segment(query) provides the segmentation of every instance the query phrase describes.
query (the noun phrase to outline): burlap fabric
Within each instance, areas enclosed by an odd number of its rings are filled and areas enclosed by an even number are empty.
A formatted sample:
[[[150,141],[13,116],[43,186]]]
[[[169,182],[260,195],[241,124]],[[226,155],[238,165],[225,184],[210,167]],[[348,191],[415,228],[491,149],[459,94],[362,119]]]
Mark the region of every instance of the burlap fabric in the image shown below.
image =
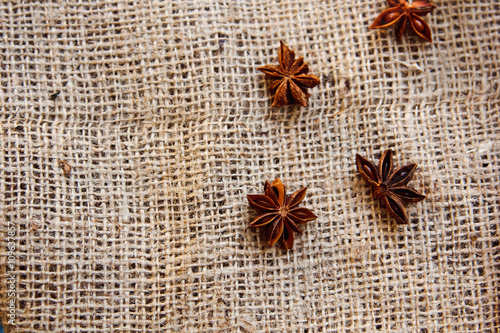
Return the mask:
[[[393,29],[371,31],[367,28],[386,5],[384,1],[255,0],[207,1],[95,1],[2,1],[0,5],[1,95],[0,201],[2,242],[0,303],[3,322],[7,325],[12,288],[15,301],[15,326],[6,325],[6,332],[494,332],[500,329],[500,249],[499,240],[500,4],[496,1],[434,1],[438,8],[427,17],[435,40],[431,45],[410,34],[397,43]],[[291,192],[307,185],[309,193],[303,203],[320,217],[304,226],[293,250],[266,246],[257,232],[247,227],[255,213],[248,205],[245,195],[261,193],[264,181],[280,177]],[[408,206],[411,224],[397,227],[355,169],[355,153],[376,161],[387,147],[395,150],[395,165],[415,162],[420,165],[410,186],[428,195],[426,201]],[[322,83],[311,91],[308,107],[271,108],[266,79],[255,67],[276,62],[280,39],[305,59]],[[8,234],[14,245],[14,266],[9,266]],[[59,161],[72,165],[66,176]]]

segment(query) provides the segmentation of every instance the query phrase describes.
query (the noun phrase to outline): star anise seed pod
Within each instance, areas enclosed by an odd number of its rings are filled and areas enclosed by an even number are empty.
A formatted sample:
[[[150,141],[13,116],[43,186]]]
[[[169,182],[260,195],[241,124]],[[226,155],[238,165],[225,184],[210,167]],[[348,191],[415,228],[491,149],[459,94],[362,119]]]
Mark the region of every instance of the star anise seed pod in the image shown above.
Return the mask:
[[[247,195],[248,200],[250,205],[260,213],[255,217],[249,226],[253,228],[256,227],[264,227],[263,231],[263,235],[269,247],[271,247],[281,238],[283,244],[286,249],[292,249],[294,242],[294,232],[302,233],[297,224],[303,224],[318,217],[309,210],[310,209],[297,207],[305,197],[307,188],[305,187],[289,195],[286,194],[285,188],[281,180],[277,178],[271,183],[266,181],[264,187],[264,195]]]
[[[391,26],[399,22],[396,35],[397,39],[400,41],[408,25],[408,22],[413,31],[419,36],[429,42],[432,42],[431,30],[426,22],[421,18],[436,8],[436,6],[428,1],[424,0],[415,0],[410,5],[404,0],[387,0],[390,7],[382,12],[375,20],[369,28],[372,29],[377,29]]]
[[[412,175],[418,164],[411,164],[403,166],[393,171],[392,149],[388,149],[383,154],[379,162],[378,168],[372,163],[358,154],[356,156],[357,169],[365,180],[372,186],[374,197],[380,199],[387,209],[390,215],[396,220],[398,224],[408,224],[408,218],[402,202],[417,202],[425,199],[425,196],[406,186],[411,179]]]
[[[312,88],[320,83],[320,79],[316,75],[309,74],[309,68],[302,57],[295,59],[295,53],[291,50],[282,42],[278,54],[279,66],[273,65],[267,65],[257,68],[259,70],[265,73],[272,81],[268,89],[275,94],[274,100],[272,104],[273,108],[291,104],[298,104],[302,106],[306,106],[309,95],[306,88]]]

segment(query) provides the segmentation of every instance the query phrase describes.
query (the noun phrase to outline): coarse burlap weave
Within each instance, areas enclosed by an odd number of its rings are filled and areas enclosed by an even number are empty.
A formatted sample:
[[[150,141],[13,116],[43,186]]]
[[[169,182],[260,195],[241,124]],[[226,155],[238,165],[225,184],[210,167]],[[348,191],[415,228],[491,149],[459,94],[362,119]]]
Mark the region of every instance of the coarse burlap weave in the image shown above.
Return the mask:
[[[433,33],[432,45],[408,32],[399,43],[392,28],[371,31],[367,28],[387,5],[385,1],[325,0],[120,1],[38,1],[0,1],[1,96],[0,173],[1,282],[0,310],[7,332],[496,332],[500,330],[500,127],[500,3],[496,1],[434,1],[438,8],[425,17]],[[264,180],[282,179],[290,192],[308,186],[302,206],[310,208],[319,218],[303,226],[291,252],[278,245],[268,248],[258,231],[247,228],[256,211],[250,208],[245,195],[262,193]],[[377,162],[384,149],[393,148],[395,166],[416,162],[419,166],[410,186],[428,195],[425,201],[407,205],[411,223],[398,227],[355,168],[355,153]],[[280,39],[306,61],[322,83],[313,89],[307,107],[272,108],[266,78],[256,67],[276,63]],[[66,175],[60,163],[72,166]]]

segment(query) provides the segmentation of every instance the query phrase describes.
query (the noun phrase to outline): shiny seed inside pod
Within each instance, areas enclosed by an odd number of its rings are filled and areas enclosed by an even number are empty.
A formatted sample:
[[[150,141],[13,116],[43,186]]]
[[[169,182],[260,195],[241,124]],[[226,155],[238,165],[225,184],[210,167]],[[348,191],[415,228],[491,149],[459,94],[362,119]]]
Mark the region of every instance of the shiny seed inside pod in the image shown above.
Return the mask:
[[[425,30],[425,25],[419,19],[413,18],[412,23],[414,27],[417,31],[422,32]]]
[[[384,16],[384,17],[382,21],[382,24],[386,24],[391,22],[398,18],[401,14],[398,12],[391,12]]]

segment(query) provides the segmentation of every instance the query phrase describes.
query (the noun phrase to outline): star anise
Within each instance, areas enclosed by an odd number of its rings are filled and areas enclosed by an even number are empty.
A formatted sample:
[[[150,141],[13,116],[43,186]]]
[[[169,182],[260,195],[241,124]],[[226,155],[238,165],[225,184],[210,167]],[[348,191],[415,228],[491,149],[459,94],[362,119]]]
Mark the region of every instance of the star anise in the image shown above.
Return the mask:
[[[408,224],[408,217],[402,203],[406,201],[413,202],[417,202],[425,199],[425,196],[406,186],[411,179],[412,175],[418,164],[411,164],[400,167],[393,171],[393,167],[392,150],[389,149],[384,152],[379,162],[378,168],[372,163],[358,154],[356,156],[357,169],[365,180],[372,186],[374,197],[379,198],[388,210],[390,215],[395,218],[398,224]]]
[[[399,22],[396,36],[399,41],[401,39],[409,23],[410,26],[417,35],[429,42],[432,42],[431,31],[427,23],[421,18],[436,8],[436,6],[428,1],[424,0],[415,0],[410,5],[404,0],[387,0],[390,7],[382,12],[375,20],[369,28],[374,29],[389,27]]]
[[[286,249],[292,249],[294,241],[294,232],[302,233],[297,224],[303,224],[317,218],[309,209],[296,207],[305,197],[307,188],[305,187],[289,195],[286,194],[285,188],[281,180],[277,178],[271,183],[266,181],[264,187],[264,195],[247,195],[248,200],[250,205],[260,213],[255,217],[249,226],[252,227],[264,227],[263,231],[263,235],[269,247],[271,247],[281,238],[283,244]]]
[[[272,106],[277,107],[292,104],[298,104],[302,106],[306,106],[309,95],[306,88],[312,88],[320,83],[320,79],[316,75],[309,74],[309,68],[302,57],[295,60],[295,53],[291,50],[281,41],[281,45],[278,54],[279,66],[273,65],[267,65],[257,68],[266,74],[272,81],[268,89],[276,94]]]

